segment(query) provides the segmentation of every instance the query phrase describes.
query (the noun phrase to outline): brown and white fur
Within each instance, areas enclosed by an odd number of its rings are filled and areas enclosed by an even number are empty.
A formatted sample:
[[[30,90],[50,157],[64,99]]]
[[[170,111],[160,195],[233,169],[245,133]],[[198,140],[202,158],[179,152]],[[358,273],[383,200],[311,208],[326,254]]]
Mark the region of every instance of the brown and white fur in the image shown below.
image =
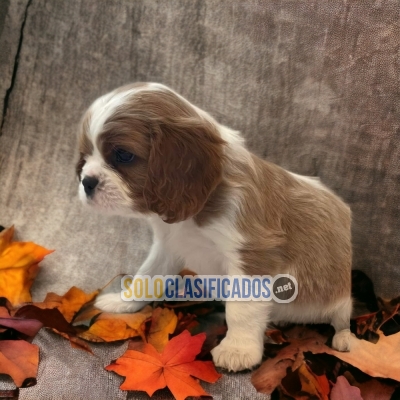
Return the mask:
[[[337,350],[348,351],[350,346],[349,323],[352,305],[351,296],[351,215],[349,207],[316,179],[296,175],[257,157],[247,150],[240,133],[220,124],[208,114],[165,86],[154,83],[139,83],[120,88],[99,98],[90,106],[83,119],[79,138],[81,155],[76,169],[80,178],[79,195],[82,202],[99,211],[147,219],[154,231],[154,240],[149,255],[138,271],[141,275],[178,274],[184,265],[199,274],[230,274],[265,275],[290,274],[297,279],[299,291],[296,300],[291,303],[227,301],[226,306],[227,336],[212,352],[216,365],[235,371],[251,368],[261,361],[265,328],[269,322],[331,323],[336,331],[332,344]],[[119,293],[99,295],[95,305],[108,312],[134,312],[143,307],[144,302],[122,302]],[[134,154],[133,162],[121,163],[115,158],[118,149]],[[88,196],[82,182],[87,176],[98,182]]]

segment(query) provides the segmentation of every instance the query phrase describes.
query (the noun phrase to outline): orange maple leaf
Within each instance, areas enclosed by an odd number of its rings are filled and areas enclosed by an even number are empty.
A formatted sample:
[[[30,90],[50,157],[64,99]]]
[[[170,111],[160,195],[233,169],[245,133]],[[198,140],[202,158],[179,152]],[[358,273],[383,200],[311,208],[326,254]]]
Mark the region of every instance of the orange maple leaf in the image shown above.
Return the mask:
[[[0,296],[8,299],[14,307],[22,303],[32,301],[29,290],[38,272],[38,263],[47,255],[53,252],[31,242],[12,242],[15,227],[11,227],[0,233]]]
[[[127,350],[122,357],[118,359],[112,364],[106,367],[106,370],[115,372],[126,377],[120,388],[123,390],[136,390],[145,391],[151,397],[156,390],[168,387],[177,400],[183,400],[189,396],[209,396],[194,377],[212,383],[216,382],[221,376],[215,369],[212,361],[196,361],[195,358],[198,355],[207,336],[203,333],[193,336],[186,330],[179,335],[171,339],[167,344],[160,355],[153,346],[147,343],[143,347],[142,352],[134,350]]]

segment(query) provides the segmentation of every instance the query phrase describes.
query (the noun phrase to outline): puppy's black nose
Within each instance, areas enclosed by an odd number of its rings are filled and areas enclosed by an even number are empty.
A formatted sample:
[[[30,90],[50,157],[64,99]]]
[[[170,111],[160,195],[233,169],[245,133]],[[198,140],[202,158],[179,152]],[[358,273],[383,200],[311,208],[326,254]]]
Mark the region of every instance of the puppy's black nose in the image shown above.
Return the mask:
[[[91,197],[94,193],[95,189],[99,182],[98,178],[87,176],[82,180],[82,184],[84,187],[85,192],[87,196]]]

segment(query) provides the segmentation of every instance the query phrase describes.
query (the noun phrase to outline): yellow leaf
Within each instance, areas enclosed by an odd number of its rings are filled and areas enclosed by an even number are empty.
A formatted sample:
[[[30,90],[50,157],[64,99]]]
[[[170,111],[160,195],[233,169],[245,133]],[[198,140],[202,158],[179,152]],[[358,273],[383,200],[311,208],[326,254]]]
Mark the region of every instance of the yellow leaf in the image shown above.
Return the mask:
[[[126,339],[139,336],[143,336],[143,330],[142,325],[145,320],[151,316],[152,312],[151,306],[147,306],[138,312],[131,314],[121,314],[101,313],[87,331],[80,333],[79,337],[83,338],[90,341],[99,341],[98,339],[108,342]]]
[[[8,299],[14,307],[22,303],[31,301],[30,288],[38,272],[38,264],[44,257],[52,252],[52,250],[48,250],[31,242],[12,242],[14,231],[13,226],[0,233],[0,296]]]
[[[155,347],[160,354],[164,349],[169,340],[169,334],[172,334],[175,330],[177,325],[178,319],[174,311],[170,309],[166,308],[156,308],[153,312],[151,325],[147,339],[147,342]]]
[[[57,308],[68,322],[72,321],[76,313],[87,303],[91,301],[95,298],[98,293],[98,290],[87,295],[84,291],[74,286],[68,290],[68,292],[61,296],[51,292],[47,294],[45,300],[42,302],[33,304],[36,306],[43,309],[50,308]]]

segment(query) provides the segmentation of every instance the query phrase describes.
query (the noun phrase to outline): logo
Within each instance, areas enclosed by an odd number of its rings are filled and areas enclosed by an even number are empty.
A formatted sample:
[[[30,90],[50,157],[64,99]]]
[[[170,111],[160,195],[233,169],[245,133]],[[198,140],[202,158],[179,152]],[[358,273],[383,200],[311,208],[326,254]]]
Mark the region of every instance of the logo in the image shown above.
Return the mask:
[[[274,301],[280,303],[289,303],[297,298],[298,290],[298,285],[295,278],[287,274],[280,274],[273,277],[266,275],[261,276],[237,275],[200,275],[192,276],[168,275],[164,276],[160,275],[153,276],[145,275],[126,275],[121,280],[121,299],[125,301],[208,301],[212,300],[219,301]]]

